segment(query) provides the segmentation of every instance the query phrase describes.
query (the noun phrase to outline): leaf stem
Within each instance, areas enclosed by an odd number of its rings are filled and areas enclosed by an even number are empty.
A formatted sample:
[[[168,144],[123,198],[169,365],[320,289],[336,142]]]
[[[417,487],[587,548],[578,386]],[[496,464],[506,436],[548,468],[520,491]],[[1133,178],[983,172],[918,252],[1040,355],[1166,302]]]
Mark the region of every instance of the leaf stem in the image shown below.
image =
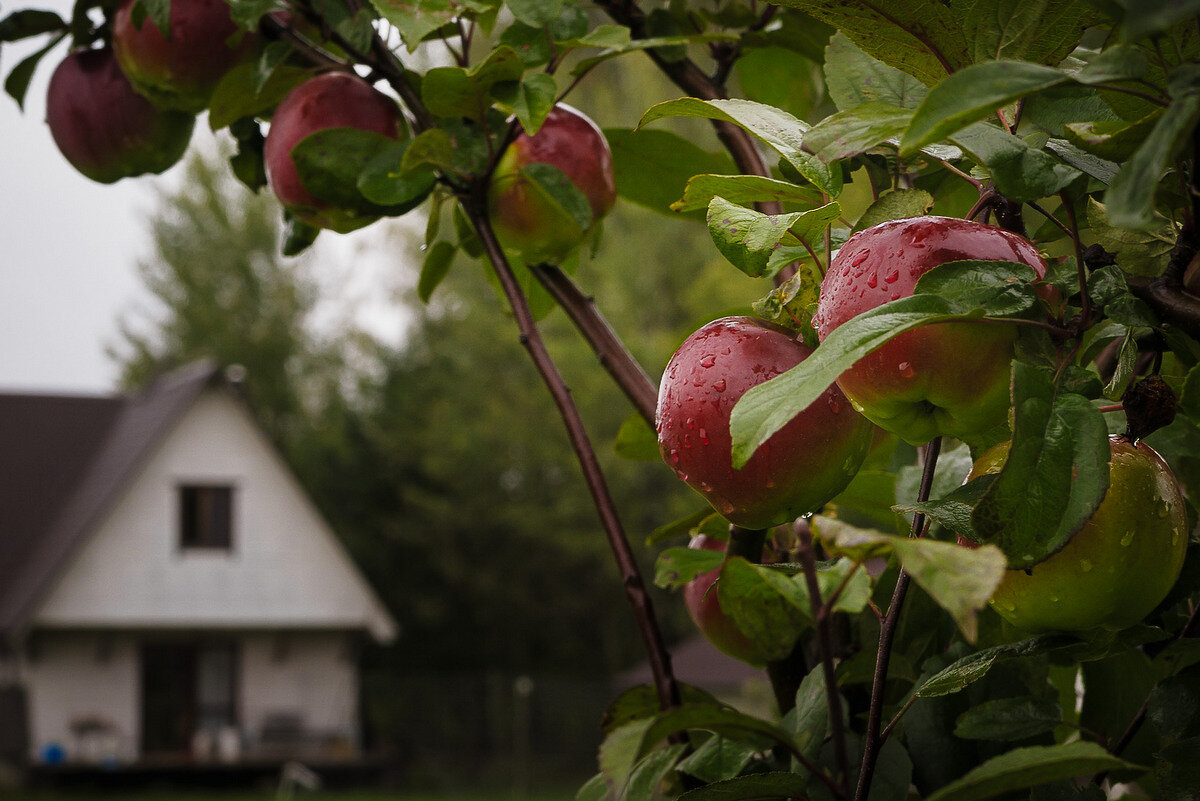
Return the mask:
[[[882,743],[881,731],[883,699],[892,647],[901,611],[910,581],[907,571],[900,569],[893,597],[881,627],[877,656],[876,669],[873,682],[861,765],[855,801],[866,801]],[[925,448],[924,465],[917,501],[928,501],[942,441],[940,436],[934,438]],[[919,536],[924,527],[925,515],[919,512],[914,515],[910,537],[914,538]]]
[[[1073,205],[1069,196],[1064,191],[1059,193],[1060,200],[1066,212],[1077,265],[1077,271],[1082,307],[1079,322],[1079,330],[1082,331],[1087,329],[1091,321],[1092,313],[1092,302],[1087,287],[1087,273],[1078,225]]]

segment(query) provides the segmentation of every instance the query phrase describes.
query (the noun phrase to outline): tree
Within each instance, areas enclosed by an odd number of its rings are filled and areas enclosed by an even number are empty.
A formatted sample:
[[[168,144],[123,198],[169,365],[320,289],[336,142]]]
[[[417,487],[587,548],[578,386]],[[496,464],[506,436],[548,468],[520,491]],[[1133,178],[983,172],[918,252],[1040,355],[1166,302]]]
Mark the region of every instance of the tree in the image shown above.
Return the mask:
[[[550,2],[492,3],[291,2],[288,15],[268,15],[269,4],[230,0],[235,20],[265,38],[260,55],[231,70],[213,94],[209,122],[239,139],[234,170],[251,187],[260,186],[261,125],[285,92],[319,70],[360,68],[399,99],[413,136],[399,141],[359,130],[330,128],[304,138],[291,153],[302,182],[314,195],[358,220],[427,209],[426,257],[418,291],[430,296],[460,253],[483,261],[512,311],[521,339],[567,430],[653,667],[654,686],[618,700],[602,748],[601,772],[580,797],[651,798],[659,791],[690,797],[907,798],[956,798],[1073,796],[1075,775],[1134,779],[1156,798],[1185,797],[1200,741],[1188,710],[1198,695],[1190,654],[1197,612],[1194,558],[1156,609],[1134,628],[1026,637],[1001,625],[986,605],[1007,569],[1034,571],[1082,529],[1110,488],[1108,429],[1159,445],[1195,504],[1200,299],[1187,289],[1197,252],[1200,40],[1191,3],[961,1],[930,3],[794,0],[767,6],[738,0],[720,5]],[[726,527],[715,515],[694,514],[675,527],[729,538],[727,556],[696,549],[664,550],[655,576],[672,587],[719,566],[722,605],[765,658],[783,718],[770,722],[740,714],[679,688],[606,470],[538,319],[557,303],[646,424],[652,423],[655,384],[606,321],[572,275],[576,262],[529,264],[495,239],[486,203],[490,176],[519,127],[530,133],[603,62],[640,53],[688,96],[646,109],[637,132],[610,128],[619,192],[627,201],[704,217],[715,251],[743,273],[766,281],[759,313],[789,325],[817,351],[799,366],[746,392],[731,418],[734,469],[861,358],[896,338],[938,325],[1002,327],[1013,335],[1009,415],[986,430],[954,431],[977,447],[1012,440],[1004,468],[962,484],[972,453],[931,431],[894,430],[921,450],[883,439],[849,488],[810,519],[771,533]],[[838,265],[836,253],[852,232],[932,210],[1028,235],[1047,256],[1046,275],[1026,263],[943,256],[913,287],[830,328],[812,314],[833,280],[891,283],[886,266]],[[0,40],[72,34],[79,45],[105,39],[108,25],[23,9],[0,22]],[[590,232],[598,226],[577,186],[555,169],[526,169],[530,190],[552,201],[557,219]],[[1165,492],[1152,496],[1128,521],[1134,535],[1140,518],[1180,514]],[[301,252],[319,232],[292,218],[284,251]],[[767,535],[793,558],[775,567],[757,564]],[[447,51],[453,64],[420,70],[410,52]],[[7,88],[19,95],[36,58],[10,72]],[[1074,679],[1082,672],[1086,689],[1076,734]],[[902,261],[925,245],[912,237],[892,244]],[[724,152],[716,154],[694,119],[709,120]],[[630,423],[623,444],[646,443],[648,427]],[[1117,704],[1118,690],[1134,684],[1145,703]],[[153,3],[148,18],[164,25],[170,3]],[[691,117],[692,126],[668,130],[658,121]],[[728,98],[737,83],[748,98]]]

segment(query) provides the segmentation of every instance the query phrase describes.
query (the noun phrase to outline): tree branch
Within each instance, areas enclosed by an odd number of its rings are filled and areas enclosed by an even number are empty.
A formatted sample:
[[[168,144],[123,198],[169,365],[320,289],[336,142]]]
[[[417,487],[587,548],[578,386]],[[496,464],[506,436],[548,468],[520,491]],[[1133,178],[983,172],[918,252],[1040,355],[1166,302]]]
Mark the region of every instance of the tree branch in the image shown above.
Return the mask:
[[[511,307],[521,333],[521,342],[534,362],[558,409],[579,462],[605,532],[623,578],[626,596],[633,609],[648,657],[661,707],[665,709],[680,704],[679,689],[672,671],[670,656],[664,644],[648,593],[583,423],[566,384],[546,349],[524,296],[491,226],[486,209],[486,191],[484,183],[477,183],[469,194],[461,198],[463,210],[475,229]]]
[[[859,780],[854,801],[866,801],[882,742],[880,734],[884,692],[892,646],[899,618],[910,580],[908,574],[901,568],[892,599],[882,625],[878,646],[876,669],[873,682]],[[928,500],[942,442],[941,437],[936,437],[926,447],[924,467],[917,500],[921,502]],[[923,512],[914,515],[911,537],[919,537],[925,521]]]

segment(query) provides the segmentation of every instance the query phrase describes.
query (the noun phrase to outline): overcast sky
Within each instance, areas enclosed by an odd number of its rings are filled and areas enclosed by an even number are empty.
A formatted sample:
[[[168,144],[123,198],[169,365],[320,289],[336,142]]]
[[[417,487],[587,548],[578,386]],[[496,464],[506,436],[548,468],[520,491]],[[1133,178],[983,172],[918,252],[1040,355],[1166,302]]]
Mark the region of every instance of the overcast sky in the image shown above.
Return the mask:
[[[147,176],[102,186],[78,174],[57,151],[44,121],[46,85],[53,70],[66,53],[65,43],[44,58],[27,96],[24,114],[6,93],[0,99],[0,234],[0,390],[107,391],[114,386],[118,367],[105,354],[105,345],[117,344],[119,317],[154,309],[136,274],[137,261],[150,255],[147,218],[155,207],[155,186],[177,186],[179,165],[160,176]],[[331,260],[344,267],[332,267],[325,276],[332,291],[342,294],[323,311],[329,321],[349,313],[377,334],[397,342],[404,327],[389,294],[378,289],[384,273],[395,275],[396,265],[348,254],[370,252],[377,233],[367,230],[350,237],[321,236]],[[5,76],[40,39],[0,49],[0,75]],[[20,7],[50,8],[68,15],[70,0],[22,0],[0,6],[0,17]],[[193,137],[193,147],[210,144],[213,136],[202,118]]]

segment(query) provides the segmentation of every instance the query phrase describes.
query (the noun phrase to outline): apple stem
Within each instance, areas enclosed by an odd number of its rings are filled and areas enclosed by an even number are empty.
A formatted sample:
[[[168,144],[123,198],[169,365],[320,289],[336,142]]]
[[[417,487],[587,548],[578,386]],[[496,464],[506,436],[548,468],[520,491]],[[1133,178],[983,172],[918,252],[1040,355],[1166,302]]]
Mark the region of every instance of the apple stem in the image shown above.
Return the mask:
[[[530,265],[530,270],[562,308],[595,352],[603,368],[607,371],[641,416],[653,427],[655,423],[658,387],[635,359],[597,308],[593,298],[586,295],[558,266],[547,264]]]
[[[520,331],[520,340],[536,366],[553,399],[565,426],[622,577],[626,596],[632,607],[648,657],[661,708],[665,709],[680,705],[680,693],[648,592],[578,409],[562,376],[546,348],[524,295],[492,228],[486,209],[486,184],[479,183],[468,194],[460,198],[463,210],[475,229],[512,310]]]
[[[898,575],[894,593],[881,627],[878,646],[876,668],[873,681],[859,779],[854,801],[866,801],[882,742],[881,733],[883,698],[892,647],[901,611],[910,581],[908,574],[902,568]],[[923,471],[917,498],[918,503],[928,501],[942,441],[940,436],[934,438],[925,448]],[[924,528],[925,516],[922,512],[914,515],[910,538],[919,537]]]
[[[796,521],[793,528],[798,540],[798,556],[804,573],[810,600],[811,611],[817,636],[817,644],[822,666],[830,724],[830,732],[835,751],[840,780],[845,788],[844,792],[848,797],[850,773],[842,705],[833,660],[833,644],[830,626],[833,600],[823,601],[818,579],[811,529],[807,520],[801,519]]]

